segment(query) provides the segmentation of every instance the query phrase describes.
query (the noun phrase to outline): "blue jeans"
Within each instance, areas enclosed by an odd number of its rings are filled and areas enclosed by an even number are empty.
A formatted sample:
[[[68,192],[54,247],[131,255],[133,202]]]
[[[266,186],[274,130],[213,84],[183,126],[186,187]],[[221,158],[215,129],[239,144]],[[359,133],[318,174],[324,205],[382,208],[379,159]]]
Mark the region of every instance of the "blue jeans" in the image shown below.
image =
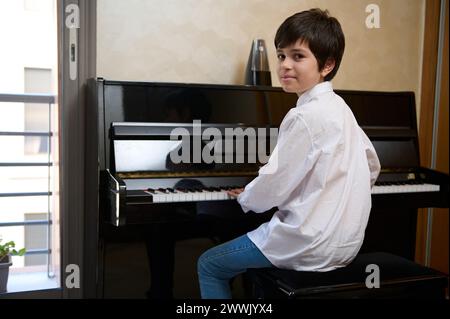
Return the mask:
[[[232,298],[229,280],[239,274],[243,273],[249,268],[257,268],[274,267],[266,257],[261,252],[248,237],[246,234],[237,238],[212,248],[201,255],[198,261],[198,273],[201,295],[202,299],[230,299]]]

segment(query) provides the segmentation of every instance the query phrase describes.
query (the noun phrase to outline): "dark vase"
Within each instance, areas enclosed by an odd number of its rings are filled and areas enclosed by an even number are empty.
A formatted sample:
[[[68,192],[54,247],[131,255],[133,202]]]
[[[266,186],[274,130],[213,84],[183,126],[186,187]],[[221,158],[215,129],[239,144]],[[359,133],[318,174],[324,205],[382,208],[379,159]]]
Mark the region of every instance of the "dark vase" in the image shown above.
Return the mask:
[[[272,86],[271,78],[271,74],[268,61],[268,57],[265,42],[263,39],[255,39],[253,41],[246,69],[245,84],[250,85]]]

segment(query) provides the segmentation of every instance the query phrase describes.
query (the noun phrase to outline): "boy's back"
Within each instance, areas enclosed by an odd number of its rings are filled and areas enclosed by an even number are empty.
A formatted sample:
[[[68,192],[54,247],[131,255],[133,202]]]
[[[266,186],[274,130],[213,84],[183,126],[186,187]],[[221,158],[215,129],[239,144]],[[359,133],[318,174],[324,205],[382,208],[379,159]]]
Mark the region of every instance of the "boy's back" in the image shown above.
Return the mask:
[[[259,176],[260,181],[250,184],[239,200],[244,208],[260,211],[266,210],[264,189],[278,189],[278,210],[270,222],[248,234],[250,238],[266,255],[275,266],[300,270],[326,271],[345,265],[355,257],[362,243],[371,207],[371,182],[374,184],[378,169],[376,164],[370,171],[370,160],[377,162],[375,151],[367,137],[358,125],[350,109],[341,98],[334,93],[330,82],[322,82],[300,97],[296,107],[289,111],[281,125],[278,143],[279,156],[275,173]],[[281,245],[275,238],[283,238],[285,244]],[[371,170],[375,175],[371,179]]]

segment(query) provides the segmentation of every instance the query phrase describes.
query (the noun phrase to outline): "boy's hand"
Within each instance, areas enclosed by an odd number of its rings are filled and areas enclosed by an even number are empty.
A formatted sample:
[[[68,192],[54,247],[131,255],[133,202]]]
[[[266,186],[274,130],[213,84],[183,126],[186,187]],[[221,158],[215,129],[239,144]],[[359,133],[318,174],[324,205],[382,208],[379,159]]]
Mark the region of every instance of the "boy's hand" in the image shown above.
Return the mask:
[[[244,188],[238,188],[236,189],[232,189],[227,191],[228,195],[229,195],[233,198],[237,198],[239,194],[243,192],[244,190]]]

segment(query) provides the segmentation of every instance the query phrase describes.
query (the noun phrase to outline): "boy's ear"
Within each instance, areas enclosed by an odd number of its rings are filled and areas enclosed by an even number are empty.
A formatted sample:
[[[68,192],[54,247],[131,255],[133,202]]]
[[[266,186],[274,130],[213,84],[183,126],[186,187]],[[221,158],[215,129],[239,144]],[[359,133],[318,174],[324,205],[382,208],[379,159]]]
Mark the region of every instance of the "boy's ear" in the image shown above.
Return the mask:
[[[320,72],[322,77],[324,77],[324,78],[330,73],[331,73],[335,66],[335,60],[333,59],[327,59],[324,66]]]

